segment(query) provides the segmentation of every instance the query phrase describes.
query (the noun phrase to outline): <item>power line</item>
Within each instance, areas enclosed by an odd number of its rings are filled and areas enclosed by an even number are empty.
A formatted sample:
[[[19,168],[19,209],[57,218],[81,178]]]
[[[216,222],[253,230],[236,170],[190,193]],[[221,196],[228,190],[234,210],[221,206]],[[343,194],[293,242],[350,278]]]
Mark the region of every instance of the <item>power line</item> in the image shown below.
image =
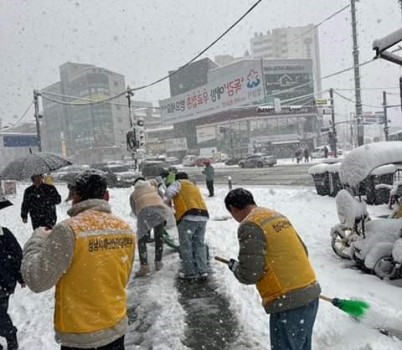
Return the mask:
[[[296,41],[312,31],[317,28],[325,22],[329,20],[345,10],[351,6],[350,4],[349,4],[345,6],[331,15],[320,22],[312,27],[308,30],[297,37],[295,38],[286,45],[289,45]]]
[[[159,79],[153,82],[136,88],[132,88],[121,93],[117,95],[104,100],[100,100],[93,102],[87,104],[101,104],[112,100],[124,95],[129,91],[130,92],[141,90],[150,87],[159,83],[167,79],[180,71],[184,69],[188,66],[207,51],[226,35],[230,31],[248,15],[262,0],[258,0],[237,20],[215,40],[184,65],[178,69]],[[59,101],[57,102],[47,97],[48,101],[52,101],[57,103],[66,104],[64,101]],[[81,106],[86,104],[82,103],[83,104],[76,104]],[[72,103],[68,105],[73,105]]]
[[[94,102],[99,102],[99,100],[93,100],[95,99],[74,96],[70,96],[61,94],[45,92],[41,92],[43,98],[49,101],[60,104],[70,106],[84,106],[93,105],[96,103]],[[69,102],[56,99],[46,96],[48,95],[55,96],[63,98],[67,98],[75,100],[80,100],[88,102],[90,103],[87,103]],[[127,103],[119,103],[115,102],[107,101],[102,104],[107,104],[127,107]],[[159,109],[159,107],[149,107],[136,105],[132,105],[132,107],[137,108]]]
[[[180,71],[184,69],[212,47],[239,23],[259,4],[262,0],[259,0],[251,6],[246,12],[215,40],[204,49],[202,51],[189,61],[183,66],[178,69],[159,79],[151,83],[135,88],[130,89],[130,91],[136,91],[144,89],[152,86],[157,84],[162,81],[176,74]]]
[[[18,125],[25,117],[31,108],[32,106],[34,101],[32,100],[23,114],[17,120],[14,124],[3,127],[0,130],[3,130],[12,128]]]
[[[345,100],[346,100],[352,103],[356,103],[357,102],[341,94],[335,90],[334,89],[334,93]],[[363,104],[361,105],[365,107],[376,108],[382,109],[385,107],[383,106],[373,105],[367,104]],[[400,105],[390,105],[387,107],[400,107]]]

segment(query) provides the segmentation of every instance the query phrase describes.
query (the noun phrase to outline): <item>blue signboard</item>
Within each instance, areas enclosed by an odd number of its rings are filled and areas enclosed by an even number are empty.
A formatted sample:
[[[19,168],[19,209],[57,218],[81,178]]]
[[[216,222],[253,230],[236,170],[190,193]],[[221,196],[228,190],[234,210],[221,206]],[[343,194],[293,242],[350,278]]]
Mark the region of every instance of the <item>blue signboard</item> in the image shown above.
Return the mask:
[[[29,134],[27,135],[3,135],[3,143],[4,147],[31,147],[38,146],[38,140],[36,135]]]

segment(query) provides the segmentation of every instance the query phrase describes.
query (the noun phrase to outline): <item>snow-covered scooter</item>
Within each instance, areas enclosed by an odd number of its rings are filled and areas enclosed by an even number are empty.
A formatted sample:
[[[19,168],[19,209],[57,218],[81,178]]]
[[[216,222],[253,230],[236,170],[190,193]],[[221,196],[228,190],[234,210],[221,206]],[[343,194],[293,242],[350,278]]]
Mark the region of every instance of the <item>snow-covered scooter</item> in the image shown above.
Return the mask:
[[[366,203],[354,196],[359,190],[360,184],[370,173],[374,169],[385,164],[396,163],[402,160],[402,146],[400,142],[389,142],[366,145],[358,148],[348,154],[343,161],[340,168],[340,177],[342,182],[349,190],[343,189],[337,194],[336,199],[339,223],[331,228],[331,246],[335,253],[340,257],[354,260],[358,268],[368,272],[375,273],[379,278],[399,279],[402,275],[402,222],[398,204],[389,218],[370,220],[367,210]],[[399,197],[401,184],[394,184],[391,193],[395,199]]]

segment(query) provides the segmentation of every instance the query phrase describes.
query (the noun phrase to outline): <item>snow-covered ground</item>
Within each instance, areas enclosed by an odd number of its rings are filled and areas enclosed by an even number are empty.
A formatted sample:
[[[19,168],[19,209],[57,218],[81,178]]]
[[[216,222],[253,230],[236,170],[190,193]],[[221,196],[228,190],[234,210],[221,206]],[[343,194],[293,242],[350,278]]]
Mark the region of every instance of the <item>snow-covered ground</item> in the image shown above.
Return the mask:
[[[329,232],[331,226],[338,222],[334,198],[317,196],[313,188],[271,187],[247,186],[253,193],[259,205],[273,208],[288,216],[309,248],[309,253],[325,295],[332,297],[363,299],[370,303],[371,309],[363,323],[357,323],[331,304],[321,301],[314,332],[313,347],[317,350],[391,350],[402,349],[402,341],[381,334],[372,327],[385,326],[402,330],[402,305],[401,290],[398,286],[349,268],[350,262],[338,258],[331,250]],[[177,255],[166,248],[165,269],[148,277],[149,282],[132,280],[129,287],[129,306],[137,305],[137,313],[145,314],[144,322],[150,323],[143,336],[142,346],[133,346],[126,349],[187,349],[181,342],[185,328],[185,313],[178,299],[178,293],[175,287],[175,279],[179,264]],[[227,297],[233,312],[241,324],[239,339],[232,349],[252,349],[261,350],[270,349],[268,317],[264,312],[254,286],[240,285],[225,265],[212,261],[215,278],[220,281],[219,292]],[[22,349],[48,350],[59,349],[53,338],[53,289],[41,294],[34,294],[27,288],[18,288],[10,300],[10,313],[19,331],[18,335]],[[228,258],[237,256],[238,246],[236,236],[237,223],[232,219],[221,221],[217,220],[228,216],[223,202],[227,187],[217,187],[215,197],[206,199],[211,215],[207,228],[207,240],[212,254]],[[31,234],[30,225],[25,225],[21,222],[19,213],[23,190],[27,184],[19,184],[17,196],[11,199],[15,205],[0,211],[1,225],[10,228],[23,246]],[[134,220],[130,215],[128,200],[130,189],[112,189],[110,201],[113,211],[133,224]],[[63,203],[57,207],[59,220],[65,218],[69,204]],[[370,215],[387,213],[387,206],[369,207]],[[68,190],[63,185],[58,185],[58,190],[65,199]],[[127,336],[128,340],[137,337],[133,330]],[[139,265],[137,256],[134,269],[138,269]],[[203,194],[207,194],[206,188],[202,187]],[[1,337],[0,344],[5,344]]]

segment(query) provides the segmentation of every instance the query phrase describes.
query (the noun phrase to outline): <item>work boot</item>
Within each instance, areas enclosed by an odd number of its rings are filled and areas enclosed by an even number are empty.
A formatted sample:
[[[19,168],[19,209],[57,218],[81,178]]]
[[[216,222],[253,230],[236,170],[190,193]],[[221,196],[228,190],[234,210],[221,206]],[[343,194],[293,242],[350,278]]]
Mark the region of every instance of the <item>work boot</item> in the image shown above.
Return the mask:
[[[162,269],[164,265],[163,266],[163,262],[159,261],[155,261],[155,270],[158,271]]]
[[[150,269],[148,265],[141,265],[140,269],[135,273],[135,277],[143,277],[149,274],[150,273]]]
[[[18,342],[17,340],[17,336],[16,332],[11,334],[7,337],[6,336],[7,344],[7,349],[10,350],[18,350],[19,348]]]

